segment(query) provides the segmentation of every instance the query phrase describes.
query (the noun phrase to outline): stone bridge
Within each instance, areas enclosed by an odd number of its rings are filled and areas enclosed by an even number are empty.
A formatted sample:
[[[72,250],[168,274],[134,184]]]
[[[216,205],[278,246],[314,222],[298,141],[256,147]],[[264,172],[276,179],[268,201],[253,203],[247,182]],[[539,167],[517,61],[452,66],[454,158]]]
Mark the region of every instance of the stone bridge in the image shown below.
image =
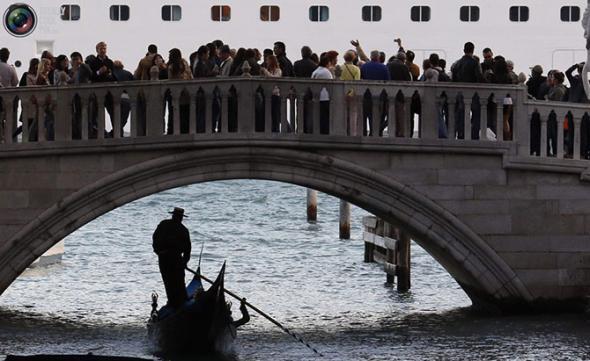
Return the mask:
[[[285,182],[319,190],[350,202],[403,229],[456,279],[476,306],[511,311],[582,309],[590,289],[590,162],[581,159],[581,134],[587,125],[585,106],[527,100],[526,89],[513,86],[471,86],[451,84],[304,81],[277,79],[241,78],[220,80],[179,82],[143,82],[59,88],[37,87],[1,90],[3,141],[0,145],[0,293],[8,287],[38,256],[76,229],[121,205],[167,189],[195,183],[231,179],[261,179]],[[567,114],[574,123],[573,151],[564,150],[564,120]],[[23,134],[13,137],[19,119],[23,124]],[[329,103],[319,101],[323,89],[329,92]],[[496,140],[486,128],[499,129]],[[130,112],[125,132],[118,131]],[[382,133],[380,123],[387,118],[389,125]]]

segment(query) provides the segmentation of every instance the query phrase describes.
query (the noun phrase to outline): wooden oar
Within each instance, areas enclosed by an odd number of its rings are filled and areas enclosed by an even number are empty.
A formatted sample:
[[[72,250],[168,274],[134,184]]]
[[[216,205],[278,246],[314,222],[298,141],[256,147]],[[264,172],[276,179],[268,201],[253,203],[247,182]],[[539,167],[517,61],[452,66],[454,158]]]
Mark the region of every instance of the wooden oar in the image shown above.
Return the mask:
[[[315,353],[321,357],[325,356],[310,345],[299,336],[284,326],[269,315],[259,309],[253,305],[246,301],[246,299],[238,296],[238,295],[224,288],[224,292],[236,299],[242,302],[251,309],[259,314],[291,336],[296,340],[304,345]],[[204,276],[199,274],[200,278],[209,283],[213,285],[213,281]],[[185,267],[187,271],[195,275],[199,275],[196,272],[187,267]]]

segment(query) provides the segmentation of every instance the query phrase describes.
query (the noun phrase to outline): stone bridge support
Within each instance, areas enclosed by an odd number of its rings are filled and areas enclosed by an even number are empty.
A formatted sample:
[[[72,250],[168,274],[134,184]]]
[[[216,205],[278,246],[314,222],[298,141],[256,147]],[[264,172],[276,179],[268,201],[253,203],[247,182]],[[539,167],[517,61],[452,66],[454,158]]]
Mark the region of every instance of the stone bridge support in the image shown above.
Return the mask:
[[[45,99],[48,92],[56,104],[55,141],[45,139],[47,129],[37,128],[38,138],[26,135],[13,139],[12,130],[19,114],[0,114],[0,121],[5,124],[4,143],[0,143],[0,294],[36,259],[54,244],[83,225],[121,205],[164,190],[195,183],[231,179],[263,179],[290,183],[328,193],[362,208],[407,232],[455,278],[477,307],[515,311],[583,309],[590,289],[590,164],[583,158],[579,131],[587,110],[579,106],[527,101],[523,89],[515,87],[467,87],[459,85],[356,83],[250,79],[185,82],[143,83],[76,88],[0,90],[0,101],[5,102],[32,98]],[[110,93],[116,97],[126,91],[132,104],[129,133],[106,137],[107,118],[101,106],[95,130],[86,112],[72,114],[73,105],[82,104]],[[562,143],[546,138],[547,119],[568,114],[572,115],[576,134],[572,159],[568,158]],[[486,119],[469,119],[474,99],[496,100],[496,140],[480,137],[488,133]],[[189,119],[167,119],[163,115],[164,98],[171,88],[175,110],[179,105],[179,94],[188,94]],[[324,87],[332,93],[328,134],[319,134],[317,96]],[[500,100],[508,96],[513,98],[514,127],[504,135]],[[365,119],[349,105],[362,109],[365,91],[375,96],[372,119]],[[383,117],[390,121],[387,132],[363,136],[363,123],[374,124]],[[260,109],[272,109],[270,98],[259,94],[272,94],[275,85],[281,87],[280,117]],[[421,98],[421,117],[411,116],[408,101],[413,97]],[[437,127],[448,126],[450,138],[438,139]],[[416,121],[417,132],[405,132],[411,120]],[[166,124],[172,122],[173,134],[162,134]],[[483,126],[473,140],[470,126]],[[188,132],[180,130],[181,121],[189,121]],[[564,140],[564,130],[558,126],[557,140]],[[24,113],[39,115],[26,103]],[[82,131],[76,138],[72,129],[80,126]],[[482,103],[481,114],[486,114],[487,101]],[[23,117],[26,126],[36,118]],[[460,139],[460,129],[468,139]],[[388,100],[380,105],[376,99]]]

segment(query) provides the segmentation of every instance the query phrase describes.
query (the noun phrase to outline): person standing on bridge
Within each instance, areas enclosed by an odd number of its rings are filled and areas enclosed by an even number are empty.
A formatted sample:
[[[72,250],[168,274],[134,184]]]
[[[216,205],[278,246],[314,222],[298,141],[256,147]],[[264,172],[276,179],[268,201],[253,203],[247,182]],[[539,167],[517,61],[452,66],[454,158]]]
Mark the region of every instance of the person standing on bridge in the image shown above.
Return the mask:
[[[158,256],[159,266],[166,292],[169,305],[175,308],[181,307],[188,297],[186,291],[184,279],[185,275],[184,271],[190,258],[191,248],[191,243],[188,230],[182,223],[184,216],[184,209],[176,207],[171,213],[172,219],[163,220],[158,226],[153,235],[153,247],[154,251]]]

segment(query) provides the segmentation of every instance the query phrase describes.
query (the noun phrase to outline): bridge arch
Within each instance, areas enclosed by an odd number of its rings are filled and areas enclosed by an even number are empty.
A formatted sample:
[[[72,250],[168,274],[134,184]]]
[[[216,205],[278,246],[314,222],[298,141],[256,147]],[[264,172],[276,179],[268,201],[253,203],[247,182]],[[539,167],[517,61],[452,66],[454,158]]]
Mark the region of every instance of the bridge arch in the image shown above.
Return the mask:
[[[0,285],[0,294],[39,256],[60,240],[85,224],[113,209],[140,198],[169,189],[186,185],[211,181],[235,179],[255,179],[279,181],[312,188],[348,201],[405,230],[453,276],[470,297],[474,305],[485,308],[511,306],[514,300],[531,300],[531,295],[510,267],[487,245],[485,241],[457,217],[420,193],[394,180],[369,169],[337,158],[310,152],[288,149],[271,149],[251,146],[198,150],[160,157],[123,169],[97,181],[66,197],[43,213],[12,237],[0,258]]]

